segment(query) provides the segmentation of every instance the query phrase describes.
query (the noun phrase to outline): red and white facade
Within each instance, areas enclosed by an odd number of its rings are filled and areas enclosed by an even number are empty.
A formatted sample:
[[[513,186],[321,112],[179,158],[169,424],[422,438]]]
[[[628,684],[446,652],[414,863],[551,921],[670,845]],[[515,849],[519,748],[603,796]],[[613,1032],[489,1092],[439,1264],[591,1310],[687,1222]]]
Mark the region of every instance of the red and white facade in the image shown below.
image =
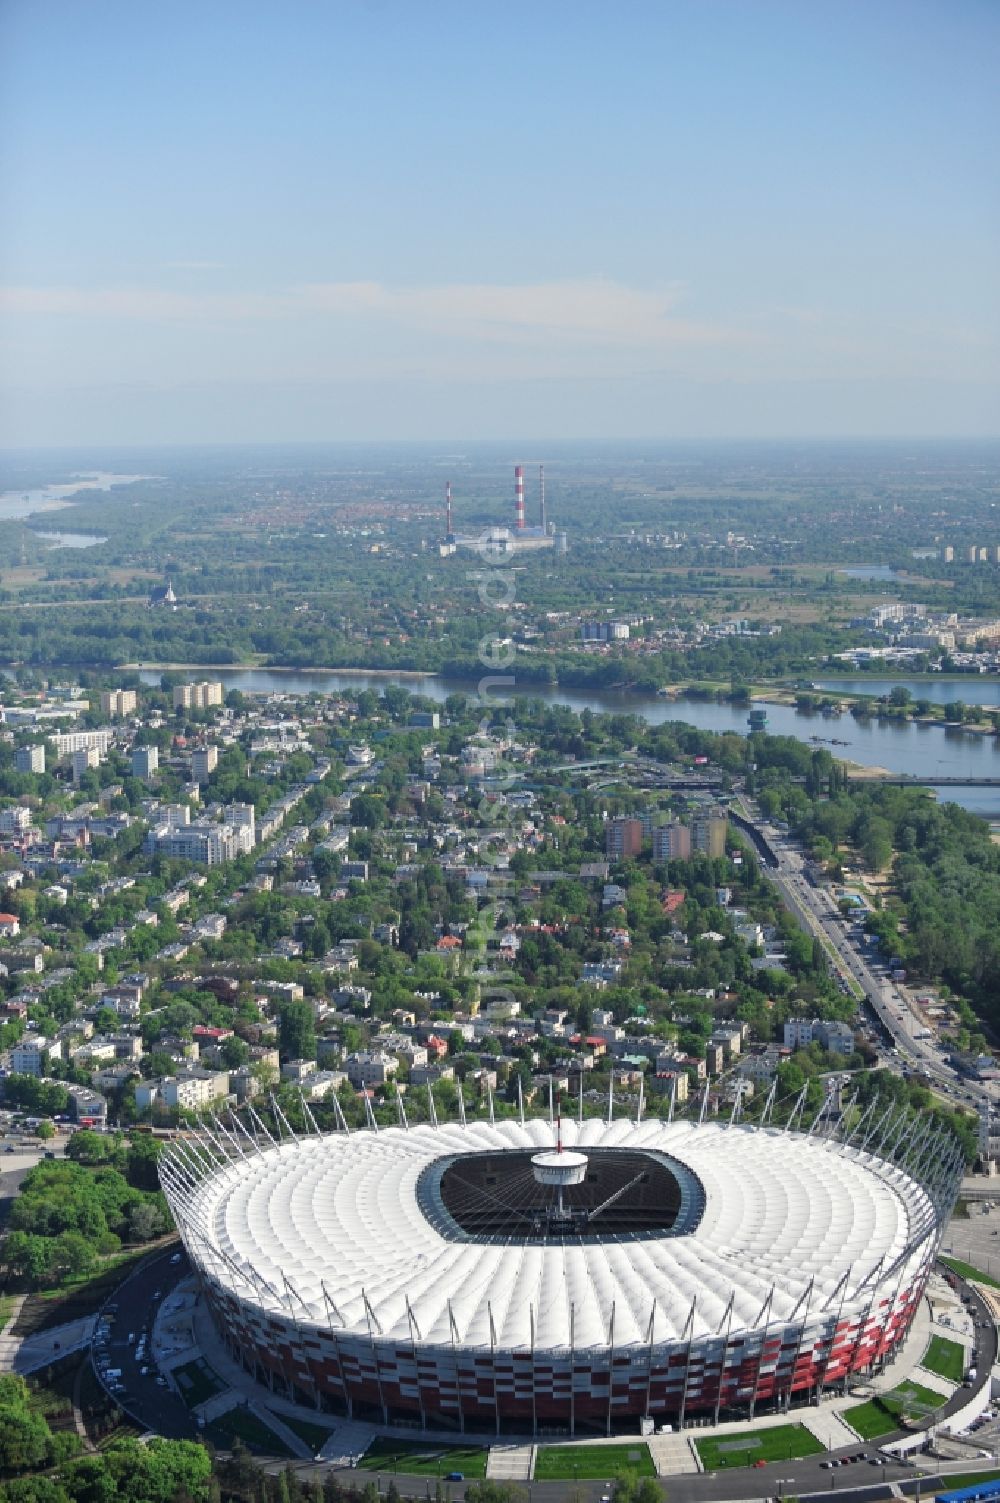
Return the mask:
[[[162,1182],[219,1329],[234,1355],[263,1382],[312,1404],[382,1423],[401,1421],[469,1433],[610,1433],[634,1428],[642,1415],[673,1422],[780,1408],[880,1364],[904,1338],[920,1300],[961,1167],[949,1139],[923,1159],[911,1133],[898,1147],[857,1133],[856,1140],[717,1122],[593,1121],[563,1124],[567,1147],[587,1153],[614,1147],[670,1160],[684,1186],[682,1211],[669,1233],[532,1240],[466,1235],[427,1186],[439,1161],[459,1162],[463,1155],[551,1149],[554,1127],[547,1121],[453,1124],[271,1141],[231,1120],[206,1125],[201,1143],[179,1140],[164,1158]]]

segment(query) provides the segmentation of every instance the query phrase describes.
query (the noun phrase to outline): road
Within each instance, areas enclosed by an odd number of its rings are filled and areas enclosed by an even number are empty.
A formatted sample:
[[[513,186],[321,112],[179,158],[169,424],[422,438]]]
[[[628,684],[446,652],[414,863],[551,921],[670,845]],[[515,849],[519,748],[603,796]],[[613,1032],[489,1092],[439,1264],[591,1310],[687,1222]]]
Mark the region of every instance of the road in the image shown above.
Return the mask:
[[[784,903],[806,932],[818,937],[834,958],[834,968],[844,984],[860,992],[892,1044],[897,1069],[908,1068],[928,1077],[936,1090],[955,1103],[978,1111],[991,1100],[986,1088],[961,1078],[926,1034],[926,1026],[908,1005],[905,991],[891,981],[883,964],[869,951],[860,928],[845,923],[830,889],[815,887],[809,880],[804,857],[788,838],[763,819],[758,809],[744,796],[735,800],[740,813],[755,827],[774,853],[778,864],[767,873],[778,889]]]
[[[113,1390],[116,1401],[138,1424],[172,1439],[191,1439],[197,1437],[197,1429],[189,1411],[179,1397],[164,1383],[157,1383],[158,1373],[151,1355],[151,1331],[159,1304],[173,1285],[191,1272],[185,1254],[177,1265],[170,1261],[178,1249],[173,1244],[158,1255],[143,1262],[116,1291],[106,1309],[109,1319],[106,1336],[100,1333],[95,1337],[93,1356],[95,1368],[101,1376],[109,1370],[121,1370],[121,1388]],[[146,1357],[137,1358],[136,1350],[145,1335]]]

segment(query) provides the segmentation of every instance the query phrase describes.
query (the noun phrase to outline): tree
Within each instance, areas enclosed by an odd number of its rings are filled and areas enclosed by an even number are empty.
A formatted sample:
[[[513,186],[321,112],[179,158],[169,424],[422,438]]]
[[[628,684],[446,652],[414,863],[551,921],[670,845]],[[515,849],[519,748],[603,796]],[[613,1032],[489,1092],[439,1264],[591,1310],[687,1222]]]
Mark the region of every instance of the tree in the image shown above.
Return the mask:
[[[157,1167],[158,1159],[163,1150],[164,1143],[148,1134],[135,1134],[131,1139],[126,1158],[125,1172],[129,1185],[142,1191],[156,1191],[159,1186]]]
[[[54,1240],[51,1256],[51,1273],[61,1277],[85,1274],[92,1268],[97,1260],[93,1244],[77,1231],[66,1231]]]
[[[17,1472],[40,1466],[47,1460],[50,1435],[49,1427],[43,1415],[31,1412],[27,1386],[22,1379],[12,1374],[5,1374],[0,1379],[0,1471]]]
[[[50,1274],[50,1246],[47,1238],[15,1229],[9,1233],[4,1246],[4,1256],[8,1266],[35,1285],[41,1284]]]
[[[48,1120],[43,1120],[36,1127],[36,1136],[43,1141],[49,1141],[55,1137],[56,1131],[54,1124]]]
[[[278,1044],[280,1056],[283,1061],[298,1059],[314,1059],[316,1055],[316,1041],[314,1016],[311,1004],[304,1000],[285,1002],[279,1010]]]
[[[139,1201],[132,1205],[129,1212],[128,1227],[128,1238],[130,1242],[138,1242],[147,1241],[161,1234],[164,1229],[164,1219],[158,1207],[150,1201]]]

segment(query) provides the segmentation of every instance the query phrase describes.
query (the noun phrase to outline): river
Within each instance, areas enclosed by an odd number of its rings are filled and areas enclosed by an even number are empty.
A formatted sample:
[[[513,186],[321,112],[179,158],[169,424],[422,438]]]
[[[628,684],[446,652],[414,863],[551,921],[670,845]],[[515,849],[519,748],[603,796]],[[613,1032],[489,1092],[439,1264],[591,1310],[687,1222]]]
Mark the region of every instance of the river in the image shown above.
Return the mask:
[[[887,720],[856,721],[850,714],[833,717],[788,706],[768,705],[768,731],[810,742],[816,737],[838,757],[900,773],[919,775],[1000,777],[1000,741],[963,730]],[[453,692],[474,693],[474,683],[402,674],[346,673],[326,670],[212,669],[183,669],[193,677],[219,680],[228,688],[254,694],[379,691],[396,684],[440,704]],[[676,720],[710,731],[747,733],[747,709],[729,704],[694,698],[667,699],[647,693],[546,688],[524,685],[523,694],[580,711],[639,714],[653,725]],[[942,788],[939,794],[986,818],[1000,820],[1000,786],[993,788]],[[161,672],[145,669],[139,675],[145,683],[159,684]],[[906,682],[915,698],[923,679]],[[1000,685],[977,682],[975,688],[1000,690]],[[833,738],[845,744],[831,745]]]
[[[90,472],[73,477],[69,482],[24,489],[10,489],[0,492],[0,520],[19,519],[38,513],[59,509],[72,505],[72,498],[85,491],[109,491],[114,487],[157,478],[153,476],[117,474],[110,472]]]

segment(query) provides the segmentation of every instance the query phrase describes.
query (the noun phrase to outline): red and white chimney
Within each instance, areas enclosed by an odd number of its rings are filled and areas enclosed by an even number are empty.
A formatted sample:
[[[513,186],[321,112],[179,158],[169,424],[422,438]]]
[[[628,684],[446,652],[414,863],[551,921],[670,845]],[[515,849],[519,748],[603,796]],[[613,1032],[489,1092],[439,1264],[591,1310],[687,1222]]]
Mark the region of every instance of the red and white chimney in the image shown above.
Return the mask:
[[[451,483],[450,480],[446,482],[445,501],[446,499],[446,536],[451,539],[453,531],[452,496]]]
[[[524,530],[526,525],[524,479],[523,465],[517,464],[515,468],[515,530]]]

